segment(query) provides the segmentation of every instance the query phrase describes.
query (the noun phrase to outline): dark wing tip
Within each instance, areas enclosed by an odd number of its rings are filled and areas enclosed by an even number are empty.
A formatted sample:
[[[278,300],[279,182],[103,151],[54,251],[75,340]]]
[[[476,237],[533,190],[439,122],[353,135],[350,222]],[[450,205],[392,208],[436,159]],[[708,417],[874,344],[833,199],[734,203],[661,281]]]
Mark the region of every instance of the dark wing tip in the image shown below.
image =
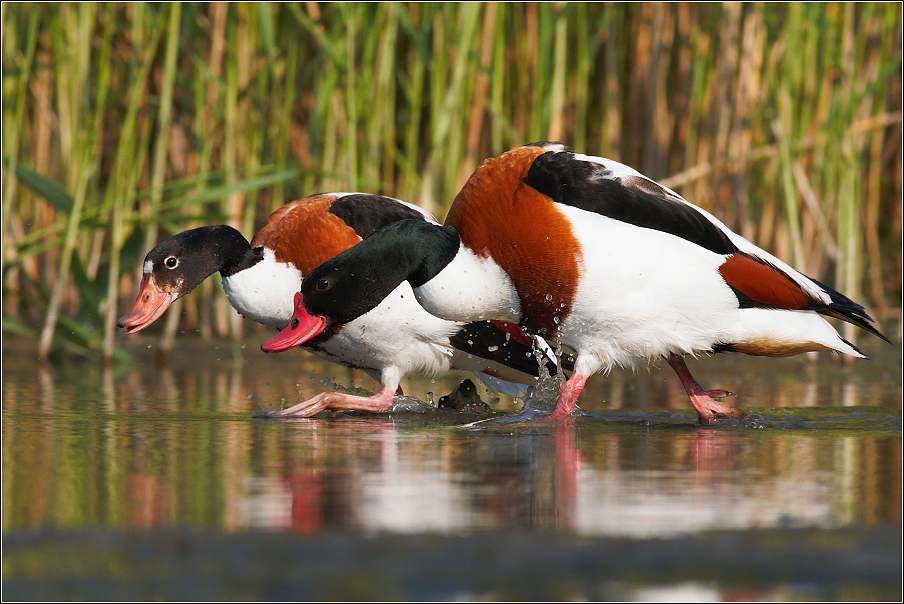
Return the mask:
[[[821,314],[835,318],[856,325],[891,345],[892,342],[874,326],[875,322],[862,305],[856,303],[839,292],[812,278],[810,279],[824,290],[830,296],[831,304],[824,309],[815,309]]]

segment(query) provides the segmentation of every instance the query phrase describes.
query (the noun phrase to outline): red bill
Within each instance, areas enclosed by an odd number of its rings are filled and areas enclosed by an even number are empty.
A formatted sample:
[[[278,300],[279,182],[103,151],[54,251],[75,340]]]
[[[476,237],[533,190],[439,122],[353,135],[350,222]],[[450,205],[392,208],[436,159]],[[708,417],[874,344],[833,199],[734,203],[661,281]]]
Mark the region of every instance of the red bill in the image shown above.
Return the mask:
[[[308,342],[323,331],[326,325],[326,320],[322,317],[309,315],[304,308],[302,294],[297,292],[294,299],[295,310],[289,324],[285,329],[262,345],[260,349],[266,353],[281,352]]]

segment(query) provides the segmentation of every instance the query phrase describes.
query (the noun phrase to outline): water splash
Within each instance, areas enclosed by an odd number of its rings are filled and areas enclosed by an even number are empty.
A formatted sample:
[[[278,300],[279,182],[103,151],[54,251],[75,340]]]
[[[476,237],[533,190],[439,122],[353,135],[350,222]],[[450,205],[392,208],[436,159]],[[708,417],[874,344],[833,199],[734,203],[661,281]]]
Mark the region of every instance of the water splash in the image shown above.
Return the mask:
[[[393,404],[389,411],[392,413],[406,412],[415,413],[434,413],[438,410],[433,406],[415,397],[404,395],[396,395],[393,400]]]
[[[535,336],[533,342],[532,353],[538,365],[538,379],[536,384],[528,387],[526,395],[522,399],[522,408],[515,413],[499,417],[488,418],[460,426],[462,428],[470,428],[484,423],[503,424],[538,422],[550,416],[556,407],[565,379],[561,364],[561,349],[553,351],[547,342],[539,336]],[[556,372],[553,376],[548,369],[547,362],[553,360],[556,364]]]
[[[438,406],[432,402],[432,392],[429,401],[423,401],[413,396],[403,395],[394,395],[393,403],[389,410],[390,413],[435,413],[439,411]],[[374,393],[360,387],[343,385],[334,381],[327,376],[320,381],[323,385],[336,391],[357,396],[371,397]],[[465,414],[482,414],[493,413],[492,409],[485,403],[480,402],[480,406],[475,403],[464,406],[460,409],[456,408],[453,411]],[[490,402],[491,405],[498,402],[498,398]]]
[[[363,388],[352,385],[347,386],[333,381],[330,377],[326,377],[320,380],[320,383],[329,388],[335,391],[357,396],[370,397],[374,395],[374,393]]]

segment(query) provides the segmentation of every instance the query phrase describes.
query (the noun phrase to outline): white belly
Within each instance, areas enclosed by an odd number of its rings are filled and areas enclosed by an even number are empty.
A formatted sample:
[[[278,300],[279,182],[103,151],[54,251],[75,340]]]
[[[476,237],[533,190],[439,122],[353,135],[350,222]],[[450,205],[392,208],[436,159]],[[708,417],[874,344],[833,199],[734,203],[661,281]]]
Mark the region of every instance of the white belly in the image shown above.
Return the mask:
[[[685,353],[708,350],[725,339],[739,320],[737,298],[717,271],[725,258],[680,238],[651,229],[641,228],[576,208],[561,205],[562,212],[570,219],[575,235],[583,247],[580,282],[570,314],[562,323],[559,340],[588,358],[582,363],[596,365],[591,372],[617,365],[630,366],[667,356],[670,352]]]
[[[346,364],[382,372],[391,371],[398,373],[397,380],[410,372],[440,377],[448,371],[452,358],[452,349],[449,343],[449,337],[459,330],[459,324],[438,318],[426,312],[417,302],[410,285],[404,281],[374,309],[342,327],[330,340],[316,346],[322,351],[339,359]]]

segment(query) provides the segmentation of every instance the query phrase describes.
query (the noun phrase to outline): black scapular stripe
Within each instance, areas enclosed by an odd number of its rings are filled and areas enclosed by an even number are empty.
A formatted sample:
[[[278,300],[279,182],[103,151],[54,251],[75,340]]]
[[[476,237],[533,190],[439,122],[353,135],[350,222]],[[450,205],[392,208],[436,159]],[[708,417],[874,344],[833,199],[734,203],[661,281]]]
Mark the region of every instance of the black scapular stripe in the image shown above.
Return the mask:
[[[411,219],[425,220],[423,215],[416,210],[396,200],[383,196],[367,194],[354,194],[341,197],[333,202],[330,207],[330,212],[337,216],[353,229],[360,238],[365,239],[384,226],[400,220]]]
[[[625,184],[603,165],[577,159],[572,152],[549,152],[538,157],[532,164],[524,183],[558,202],[637,226],[662,231],[690,241],[715,253],[728,254],[736,252],[737,248],[722,230],[691,207],[679,201],[668,199],[668,193],[654,182],[639,178],[630,186]]]

